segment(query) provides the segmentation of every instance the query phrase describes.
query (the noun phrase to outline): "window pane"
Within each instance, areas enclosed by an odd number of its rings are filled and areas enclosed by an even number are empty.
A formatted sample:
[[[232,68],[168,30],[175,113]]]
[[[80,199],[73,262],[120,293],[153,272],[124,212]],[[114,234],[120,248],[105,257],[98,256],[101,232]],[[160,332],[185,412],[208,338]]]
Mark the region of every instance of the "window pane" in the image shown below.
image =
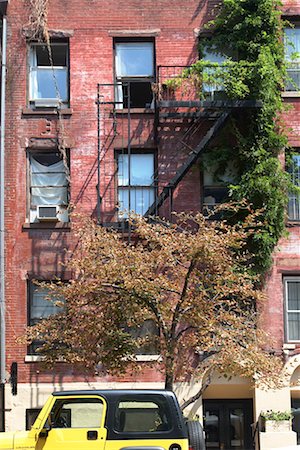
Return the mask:
[[[154,154],[132,154],[130,157],[130,178],[131,176],[130,184],[137,186],[149,186],[153,183],[154,167]],[[128,175],[128,154],[121,154],[118,158],[118,186],[126,186],[129,184]]]
[[[153,51],[153,43],[149,42],[132,42],[128,43],[117,43],[115,47],[116,51],[116,73],[117,77],[147,76],[152,77],[154,76]]]
[[[128,212],[133,211],[137,214],[144,215],[148,209],[154,201],[155,193],[154,188],[136,188],[133,187],[129,188],[120,188],[118,202],[119,200],[119,212],[122,213],[121,218],[128,218]],[[129,202],[129,191],[130,193],[130,205]]]
[[[285,58],[288,63],[287,74],[287,78],[285,84],[285,91],[294,91],[298,89],[300,85],[300,67],[299,63],[300,57],[300,28],[286,28],[284,31],[284,36]]]
[[[300,59],[300,55],[297,54],[298,53],[300,54],[300,28],[285,28],[284,32],[285,36],[284,42],[285,50],[285,59],[288,61],[295,61]]]
[[[288,281],[287,284],[288,308],[289,312],[291,310],[299,310],[300,312],[300,282],[294,281],[296,282]]]
[[[288,216],[290,220],[300,220],[300,192],[291,192],[290,194],[289,192],[288,212]],[[293,185],[297,187],[300,187],[300,155],[294,155],[293,158],[293,163],[289,171],[290,172]]]
[[[38,68],[32,71],[32,76],[36,81],[36,85],[34,91],[32,87],[31,99],[55,99],[59,97],[62,101],[67,101],[68,99],[67,73],[67,69],[56,69],[46,68],[44,69]],[[56,87],[58,88],[58,92],[56,91]],[[32,79],[32,86],[34,83]]]
[[[300,341],[300,313],[288,313],[288,340],[296,341]]]
[[[64,163],[56,153],[47,153],[43,154],[30,154],[31,184],[31,205],[67,205],[68,201],[68,183]]]
[[[203,54],[203,59],[208,62],[221,64],[225,62],[227,58],[223,55],[221,55],[215,52],[204,49]],[[210,83],[203,83],[203,87],[202,88],[203,92],[214,93],[212,92],[225,90],[220,79],[219,83],[216,79],[214,82]],[[203,73],[205,77],[213,77],[216,70],[214,67],[207,67],[203,69]]]
[[[26,409],[26,430],[30,430],[36,419],[38,415],[41,410],[40,408],[34,408],[30,409]]]
[[[99,399],[92,398],[90,399],[57,400],[51,412],[51,422],[53,428],[100,428],[103,412],[103,402]]]
[[[51,55],[53,66],[67,66],[67,45],[59,45],[51,44]],[[38,45],[33,47],[33,48],[36,53],[36,60],[37,66],[51,66],[49,55],[48,47],[45,45]]]
[[[38,286],[32,286],[32,293],[30,309],[30,324],[36,323],[40,319],[48,317],[61,311],[61,308],[54,304],[53,300],[47,300],[47,297],[49,297],[49,290]]]
[[[128,399],[125,399],[119,403],[116,413],[116,420],[115,427],[118,432],[144,432],[167,431],[171,429],[171,425],[167,409],[167,405],[162,401],[159,403],[155,401],[151,401],[146,399],[141,401]]]

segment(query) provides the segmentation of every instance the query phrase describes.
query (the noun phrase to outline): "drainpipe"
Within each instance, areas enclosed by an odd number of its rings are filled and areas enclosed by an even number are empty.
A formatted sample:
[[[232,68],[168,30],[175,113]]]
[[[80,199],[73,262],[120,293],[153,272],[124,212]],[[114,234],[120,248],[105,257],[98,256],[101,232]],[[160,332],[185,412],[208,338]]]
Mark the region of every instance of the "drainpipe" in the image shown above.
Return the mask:
[[[6,68],[6,51],[7,29],[7,21],[6,16],[3,16],[2,23],[2,54],[1,85],[1,97],[0,124],[1,128],[0,135],[0,419],[1,417],[0,428],[3,432],[5,429],[5,408],[4,395],[6,376],[5,363],[6,365],[6,349],[5,345],[6,331],[5,314],[6,310],[5,305],[5,243],[4,234],[5,229],[4,216],[4,200],[5,196],[4,185],[5,180],[4,177],[5,130],[5,104]]]

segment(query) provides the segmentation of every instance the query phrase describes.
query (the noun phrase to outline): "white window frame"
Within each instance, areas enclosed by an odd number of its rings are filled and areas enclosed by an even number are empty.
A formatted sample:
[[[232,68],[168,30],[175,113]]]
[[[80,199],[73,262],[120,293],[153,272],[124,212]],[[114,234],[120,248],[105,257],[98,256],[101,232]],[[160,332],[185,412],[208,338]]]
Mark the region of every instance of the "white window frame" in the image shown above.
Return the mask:
[[[284,35],[285,57],[285,61],[287,65],[287,75],[289,79],[289,74],[298,74],[299,80],[299,84],[295,83],[294,89],[289,87],[291,84],[289,80],[286,80],[285,85],[284,92],[289,93],[296,93],[300,94],[300,31],[300,27],[295,25],[295,27],[288,27],[284,28]],[[294,54],[299,54],[297,57],[291,59],[288,54],[289,53],[287,49],[289,47],[293,47],[293,43],[290,35],[294,33],[298,33],[296,40],[299,41],[299,52],[295,46],[294,50]],[[291,75],[291,79],[293,78]]]
[[[66,55],[66,66],[38,66],[37,61],[36,48],[43,46],[48,46],[44,43],[31,43],[29,47],[29,81],[28,79],[29,87],[29,104],[34,107],[59,107],[66,108],[69,104],[70,87],[69,84],[69,44],[65,42],[53,42],[50,44],[52,52],[54,47],[65,47]],[[65,91],[66,93],[64,98],[62,98],[59,89],[55,96],[47,98],[38,95],[38,86],[37,75],[39,70],[42,70],[51,73],[53,77],[53,84],[55,91],[58,86],[56,86],[57,81],[55,81],[55,72],[65,73]]]
[[[130,158],[128,158],[128,152],[117,152],[117,188],[118,204],[119,208],[118,215],[119,220],[128,219],[129,213],[133,211],[139,213],[140,213],[135,206],[134,208],[130,200],[130,211],[127,211],[126,208],[122,208],[120,199],[122,194],[120,192],[128,192],[128,196],[131,201],[131,193],[138,192],[139,189],[143,194],[148,195],[149,199],[148,206],[141,213],[143,216],[146,212],[153,203],[155,199],[156,192],[155,181],[155,151],[149,152],[135,152],[130,153]],[[127,160],[135,157],[135,156],[143,156],[148,155],[152,156],[153,169],[151,177],[151,183],[146,184],[137,184],[133,182],[133,185],[130,181],[133,177],[132,170],[132,166],[129,172],[123,173],[120,169],[120,163],[119,159],[123,156],[127,156]],[[123,170],[125,170],[124,165],[123,166]]]
[[[288,283],[291,282],[295,282],[300,284],[300,276],[287,276],[283,278],[284,288],[284,307],[285,321],[284,319],[285,325],[285,342],[290,343],[296,343],[300,342],[300,331],[299,334],[299,339],[295,340],[290,338],[289,316],[289,314],[299,314],[299,318],[300,316],[300,305],[298,310],[293,310],[289,309],[288,304]]]
[[[289,199],[288,206],[288,219],[291,221],[295,221],[300,222],[300,192],[290,192],[288,195]],[[293,161],[293,165],[289,170],[291,176],[291,180],[294,186],[298,187],[300,190],[300,153],[292,157]]]
[[[115,63],[115,72],[116,88],[115,92],[116,106],[117,109],[123,109],[125,100],[123,93],[123,85],[127,85],[133,82],[148,83],[150,84],[155,81],[155,44],[153,40],[146,40],[132,39],[128,40],[124,39],[115,41],[114,45]],[[142,47],[143,45],[147,47],[152,49],[151,62],[151,73],[146,73],[126,74],[122,73],[121,59],[118,58],[118,47],[121,48],[121,46],[130,48],[130,46]],[[154,99],[153,97],[149,108],[154,108]],[[133,104],[133,108],[135,107]]]
[[[29,150],[28,153],[28,214],[29,222],[32,223],[40,222],[38,215],[38,211],[41,206],[47,207],[47,206],[56,208],[57,212],[56,217],[51,221],[68,222],[69,220],[68,208],[69,204],[69,183],[67,173],[67,168],[65,168],[63,158],[60,159],[60,165],[64,170],[59,169],[57,173],[50,169],[49,170],[49,177],[51,177],[51,173],[58,176],[60,175],[64,180],[63,184],[33,184],[33,166],[32,159],[35,159],[35,155],[45,154],[44,155],[58,154],[59,152],[56,148],[51,151],[38,150],[34,151]],[[65,196],[68,201],[51,201],[47,202],[47,199],[41,195],[39,201],[33,201],[32,189],[36,188],[40,190],[49,188],[54,190],[56,187],[65,190]],[[41,176],[47,177],[47,169],[45,173],[41,173]],[[39,164],[36,160],[34,164],[38,167]],[[58,183],[58,180],[53,179],[53,183]]]

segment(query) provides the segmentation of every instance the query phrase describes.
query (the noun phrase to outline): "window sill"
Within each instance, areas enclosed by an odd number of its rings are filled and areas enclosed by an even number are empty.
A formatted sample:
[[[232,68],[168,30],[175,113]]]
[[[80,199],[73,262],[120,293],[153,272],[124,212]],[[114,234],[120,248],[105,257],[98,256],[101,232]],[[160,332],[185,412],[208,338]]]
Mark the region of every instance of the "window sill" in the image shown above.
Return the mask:
[[[291,227],[300,226],[300,220],[292,220],[288,219],[287,223],[287,227]]]
[[[22,230],[27,231],[25,230],[42,229],[50,229],[54,231],[59,231],[63,230],[66,231],[70,231],[71,229],[71,223],[69,222],[53,222],[49,221],[51,222],[46,222],[28,223],[24,223],[22,226]]]
[[[118,114],[128,114],[128,112],[131,114],[154,114],[155,112],[155,110],[151,108],[130,108],[130,110],[127,108],[123,108],[125,109],[116,109],[115,113],[116,112]]]
[[[285,343],[284,345],[283,343],[283,350],[293,350],[297,347],[295,346],[297,345],[289,343]]]
[[[161,360],[162,360],[160,355],[136,355],[135,358],[137,362],[161,362]],[[26,355],[24,360],[26,364],[27,363],[34,363],[43,362],[45,359],[45,357],[40,355]]]
[[[300,91],[283,91],[281,94],[282,98],[300,98]]]
[[[25,116],[46,116],[50,115],[53,116],[57,116],[58,112],[57,108],[43,108],[39,109],[23,108],[22,111],[22,115]],[[70,116],[73,114],[73,110],[70,108],[66,108],[64,109],[60,109],[60,113],[65,116]]]
[[[135,358],[137,362],[161,362],[162,360],[161,356],[157,354],[156,355],[152,355],[143,354],[139,355],[135,355]]]
[[[39,355],[26,355],[24,359],[25,363],[40,362],[44,361],[46,359],[43,356]]]

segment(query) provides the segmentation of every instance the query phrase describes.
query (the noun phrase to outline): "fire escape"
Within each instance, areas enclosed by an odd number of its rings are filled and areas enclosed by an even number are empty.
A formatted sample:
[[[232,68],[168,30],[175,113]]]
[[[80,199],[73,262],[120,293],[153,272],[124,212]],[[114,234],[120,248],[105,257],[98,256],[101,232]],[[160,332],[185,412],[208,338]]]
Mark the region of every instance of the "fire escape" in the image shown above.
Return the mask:
[[[157,70],[157,83],[153,88],[155,96],[153,119],[154,127],[154,144],[160,153],[160,141],[166,130],[184,128],[184,132],[177,136],[175,132],[172,138],[172,146],[176,145],[179,153],[183,148],[187,158],[177,166],[175,173],[168,172],[162,181],[159,164],[153,182],[156,192],[154,200],[143,214],[147,216],[159,215],[160,208],[168,201],[169,211],[173,212],[173,193],[177,187],[224,127],[230,115],[234,113],[241,115],[245,109],[261,108],[261,102],[254,100],[229,100],[225,98],[222,92],[215,92],[213,88],[207,94],[206,99],[200,101],[197,87],[185,84],[173,87],[171,79],[176,80],[185,68],[181,66],[159,66]],[[131,133],[134,128],[131,123],[133,112],[130,107],[130,82],[128,85],[126,103],[127,108],[123,110],[118,110],[120,106],[115,100],[115,93],[118,88],[118,84],[98,84],[98,201],[98,223],[124,227],[124,222],[113,219],[108,221],[104,219],[101,210],[105,211],[105,197],[109,193],[108,184],[111,183],[115,194],[116,169],[110,179],[101,167],[105,166],[105,154],[109,152],[110,146],[115,147],[116,138],[120,139],[118,147],[124,148],[128,156],[130,168],[130,158],[132,154]],[[107,179],[106,185],[101,188],[100,184],[103,177]],[[130,172],[128,178],[128,187],[130,190]]]

